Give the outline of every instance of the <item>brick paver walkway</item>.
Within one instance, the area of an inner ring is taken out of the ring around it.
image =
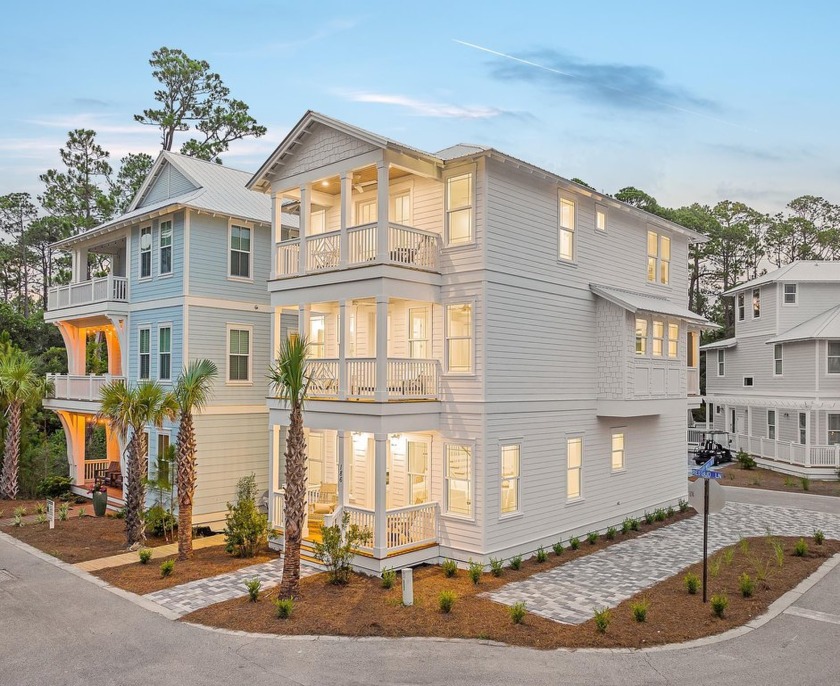
[[[246,595],[245,581],[255,578],[262,580],[262,590],[278,585],[281,579],[283,562],[282,557],[275,560],[243,568],[236,571],[183,584],[145,595],[144,597],[161,605],[181,616],[210,605]],[[305,577],[320,571],[306,564],[301,564],[301,577]]]
[[[139,558],[137,550],[106,557],[82,562],[75,565],[79,569],[89,572],[126,565],[137,562]],[[196,550],[225,544],[225,534],[217,534],[212,536],[197,538],[193,539],[193,549]],[[178,543],[174,543],[150,548],[152,552],[152,559],[159,559],[178,553]]]
[[[594,609],[615,606],[646,588],[672,576],[688,566],[702,560],[702,539],[703,517],[697,516],[662,528],[634,539],[613,545],[603,550],[518,582],[511,583],[488,595],[492,600],[510,605],[520,601],[525,602],[528,611],[562,623],[578,624],[592,618]],[[770,534],[782,536],[811,536],[815,529],[820,529],[830,538],[840,538],[840,515],[774,506],[728,503],[722,512],[709,517],[709,554],[737,542],[740,537]]]

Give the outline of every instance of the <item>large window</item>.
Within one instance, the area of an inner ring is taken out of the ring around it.
[[[412,221],[411,212],[411,197],[410,192],[406,191],[396,195],[393,199],[393,209],[392,218],[395,223],[406,225],[411,225]]]
[[[828,414],[828,431],[827,438],[830,445],[840,444],[840,414]]]
[[[150,366],[151,344],[151,332],[150,328],[141,328],[139,331],[139,379],[143,380],[150,379]]]
[[[159,328],[159,344],[158,348],[159,358],[158,378],[163,381],[167,381],[171,380],[171,327],[167,326],[163,326]]]
[[[678,358],[679,336],[679,325],[674,323],[668,323],[668,357],[672,359]]]
[[[361,225],[373,223],[377,221],[377,200],[365,200],[357,203],[356,208],[356,225]]]
[[[170,440],[170,435],[167,433],[158,433],[157,438],[157,456],[155,465],[156,477],[160,484],[166,484],[171,483],[173,467],[172,460],[174,456],[169,454]]]
[[[793,305],[797,304],[797,297],[798,293],[797,284],[795,283],[784,284],[784,294],[783,303],[786,305]]]
[[[149,278],[151,275],[152,253],[152,231],[151,227],[143,227],[140,231],[140,278]]]
[[[779,376],[783,375],[783,344],[774,344],[774,375]]]
[[[667,236],[658,234],[653,231],[648,231],[647,236],[647,254],[648,258],[647,271],[647,281],[654,283],[660,283],[666,285],[669,283],[670,271],[671,249],[671,239]]]
[[[246,227],[231,225],[230,230],[230,276],[241,278],[251,278],[250,264],[251,248],[251,229]]]
[[[742,292],[737,295],[737,299],[738,321],[744,321],[745,317],[745,294]]]
[[[827,372],[830,374],[840,374],[840,341],[828,341],[827,350]]]
[[[652,324],[652,355],[655,357],[663,357],[664,339],[664,322],[654,320]]]
[[[565,260],[574,260],[575,252],[574,240],[575,230],[575,218],[576,214],[574,202],[564,198],[560,198],[559,203],[559,229],[558,242],[559,258]]]
[[[755,319],[760,318],[761,314],[761,306],[760,289],[754,289],[752,293],[753,311],[753,318]]]
[[[424,307],[422,308],[409,308],[409,356],[413,359],[427,359],[429,355],[428,309]]]
[[[718,350],[717,361],[717,376],[721,377],[725,377],[725,350],[721,349],[722,350]]]
[[[520,457],[521,453],[519,444],[502,445],[500,450],[501,464],[501,483],[500,487],[501,497],[501,514],[510,514],[520,511]]]
[[[801,411],[798,415],[799,443],[803,444],[807,444],[807,414]]]
[[[636,355],[643,356],[647,354],[647,339],[648,321],[645,319],[636,319],[636,326],[635,330],[636,342]]]
[[[473,173],[468,173],[448,178],[446,184],[446,216],[447,244],[452,246],[470,243],[473,239]]]
[[[322,359],[326,357],[326,316],[323,314],[313,314],[310,315],[309,330],[309,347],[310,357],[314,359]]]
[[[625,465],[625,437],[623,431],[612,433],[611,442],[611,466],[613,471],[619,471],[624,469]]]
[[[233,382],[246,382],[250,381],[251,344],[251,333],[250,329],[230,328],[228,331],[228,381]]]
[[[447,372],[468,373],[473,372],[473,349],[472,304],[468,303],[446,305],[446,349]]]
[[[429,501],[429,446],[426,442],[407,440],[407,467],[411,504],[420,504]]]
[[[172,274],[172,252],[173,234],[172,221],[169,220],[161,222],[159,230],[159,269],[161,275]]]
[[[464,445],[458,445],[446,444],[445,449],[445,481],[446,509],[447,514],[452,514],[464,516],[472,516],[471,466],[471,447]]]
[[[776,414],[775,410],[767,410],[767,438],[770,439],[775,440],[776,436]]]
[[[581,497],[582,489],[582,469],[583,437],[567,438],[567,499],[576,499]]]

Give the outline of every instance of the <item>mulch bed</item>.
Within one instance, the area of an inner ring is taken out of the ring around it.
[[[191,560],[177,561],[177,555],[150,560],[147,564],[136,563],[93,572],[93,574],[115,586],[142,595],[192,581],[230,572],[252,565],[268,562],[278,558],[278,554],[267,547],[252,558],[242,558],[234,557],[226,553],[224,544],[196,550]],[[161,577],[160,566],[164,559],[176,560],[173,572],[167,577]]]
[[[602,541],[592,547],[585,543],[577,553],[567,549],[559,557],[550,552],[548,562],[526,561],[518,572],[506,568],[500,579],[484,573],[478,586],[471,583],[465,570],[459,570],[455,578],[446,578],[438,566],[419,567],[414,574],[415,605],[402,607],[399,581],[392,590],[382,590],[379,579],[355,575],[346,587],[329,586],[323,574],[303,579],[291,620],[278,620],[273,603],[276,591],[264,592],[256,605],[244,597],[211,606],[185,616],[182,621],[251,632],[304,635],[386,636],[391,637],[415,636],[484,639],[537,648],[622,647],[635,648],[683,641],[719,633],[743,624],[766,610],[770,603],[816,570],[831,555],[840,551],[840,543],[828,540],[820,547],[809,541],[809,553],[804,557],[793,557],[794,538],[776,538],[784,547],[783,566],[778,567],[771,543],[765,538],[749,539],[749,551],[745,553],[740,543],[732,547],[732,560],[727,563],[725,551],[712,558],[721,560],[718,574],[709,580],[710,594],[724,592],[730,602],[722,620],[713,616],[710,605],[703,605],[701,595],[688,595],[683,580],[687,570],[702,575],[702,564],[695,565],[614,608],[606,634],[597,632],[593,619],[581,625],[564,625],[528,613],[521,625],[512,624],[507,607],[479,595],[604,546]],[[744,571],[755,577],[759,568],[767,568],[766,583],[757,583],[753,598],[742,598],[737,580]],[[450,615],[439,612],[437,597],[442,590],[454,591],[457,599]],[[646,623],[638,623],[632,616],[632,604],[643,598],[649,603]]]
[[[807,483],[807,492],[803,487],[803,481],[799,477],[781,474],[764,468],[744,469],[735,463],[723,468],[724,478],[720,481],[721,485],[772,490],[788,492],[808,493],[820,495],[835,496],[840,496],[840,480],[832,480],[828,481],[809,479]]]

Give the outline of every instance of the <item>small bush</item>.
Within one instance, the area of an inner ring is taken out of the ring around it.
[[[322,541],[315,543],[315,557],[327,567],[327,576],[329,583],[336,585],[343,585],[349,582],[352,569],[351,565],[352,559],[358,547],[371,539],[371,533],[355,524],[350,524],[350,512],[344,512],[341,521],[329,526],[322,528]]]
[[[814,541],[816,545],[821,546],[825,539],[825,535],[823,531],[819,529],[816,529],[813,534]]]
[[[685,575],[684,580],[684,584],[688,593],[693,595],[697,593],[700,588],[701,584],[700,579],[697,574],[690,572]]]
[[[126,507],[124,506],[116,511],[114,514],[114,517],[121,520],[126,518]]]
[[[37,494],[42,497],[53,499],[60,498],[69,494],[71,490],[71,485],[72,481],[69,477],[61,476],[52,476],[44,479],[40,482],[37,488]]]
[[[396,571],[392,568],[387,568],[383,570],[381,580],[381,587],[385,589],[391,589],[394,585],[396,581]]]
[[[754,591],[755,583],[751,577],[744,571],[739,578],[739,588],[743,597],[748,598],[752,596]]]
[[[46,523],[47,521],[47,516],[42,513],[37,515],[36,519],[36,523],[41,524]]]
[[[552,548],[555,555],[559,556],[563,553],[564,549],[564,547],[561,541],[559,541],[554,544],[553,544]]]
[[[616,528],[611,526],[607,530],[605,534],[606,539],[611,541],[615,539],[617,532]]]
[[[261,588],[262,583],[260,579],[256,578],[253,578],[245,581],[245,585],[248,592],[249,600],[251,602],[257,602],[259,597],[259,593]]]
[[[587,535],[587,542],[591,545],[593,545],[597,543],[599,537],[597,532],[589,532]]]
[[[457,563],[453,560],[449,559],[445,559],[441,565],[443,572],[445,577],[450,578],[456,576],[458,568]]]
[[[739,451],[737,454],[736,459],[741,469],[748,470],[752,470],[756,468],[757,464],[755,460],[749,454],[744,451]]]
[[[689,508],[689,504],[686,500],[682,499],[680,499],[678,505],[679,511],[682,512],[686,512]]]
[[[544,563],[547,559],[548,555],[544,548],[541,545],[536,552],[536,561],[539,563]]]
[[[734,556],[734,549],[730,548],[721,553],[722,559],[724,563],[728,566],[733,562]]]
[[[799,557],[803,557],[807,554],[808,550],[808,546],[804,539],[805,538],[800,538],[794,546],[794,555]]]
[[[654,514],[646,511],[644,514],[644,520],[647,525],[652,524],[654,521]]]
[[[514,624],[521,624],[526,614],[526,607],[524,602],[516,602],[513,606],[509,607],[509,612],[511,619]]]
[[[622,534],[628,534],[632,529],[632,524],[630,518],[625,518],[622,523],[621,530]]]
[[[86,508],[84,507],[80,507],[77,512],[77,515],[80,519],[86,516]]]
[[[795,486],[795,482],[791,477],[787,476],[785,477],[784,478],[784,485],[787,487],[792,488]]]
[[[171,511],[158,504],[147,509],[144,515],[147,531],[157,537],[162,537],[170,535],[177,527],[177,519]]]
[[[578,550],[580,546],[580,540],[578,537],[574,536],[569,540],[569,547],[573,550]]]
[[[654,517],[655,521],[660,522],[665,520],[667,516],[666,511],[661,508],[657,508],[654,512]]]
[[[13,520],[12,525],[19,528],[24,526],[23,522],[22,515],[15,513],[13,517]]]
[[[455,601],[456,597],[453,591],[444,590],[439,593],[438,600],[438,604],[439,608],[442,613],[450,613]]]
[[[725,611],[728,606],[728,597],[724,594],[720,593],[712,596],[710,601],[713,613],[713,614],[719,618],[723,618]]]
[[[810,479],[807,477],[802,476],[804,477],[800,477],[800,483],[803,491],[807,491],[806,492],[810,490]]]
[[[647,612],[649,607],[648,599],[644,598],[639,601],[632,604],[631,607],[632,614],[636,622],[642,623],[646,621]]]
[[[503,572],[503,560],[490,557],[490,572],[494,577],[498,577],[502,576]]]
[[[676,511],[674,507],[670,505],[667,509],[666,513],[668,518],[672,518],[675,515]]]
[[[781,568],[784,562],[784,549],[782,544],[778,540],[773,540],[772,543],[773,548],[778,567]]]
[[[226,552],[241,558],[254,557],[260,548],[266,544],[269,530],[267,515],[260,512],[256,503],[257,489],[255,475],[253,474],[240,478],[237,484],[237,500],[235,504],[227,503],[228,512],[226,516],[225,537],[225,548]]]
[[[69,517],[69,513],[70,509],[69,503],[63,503],[59,506],[57,514],[59,521],[67,521]]]
[[[480,581],[483,573],[483,564],[480,562],[473,562],[471,557],[468,564],[468,575],[473,584],[477,585]]]
[[[708,567],[708,571],[712,578],[716,578],[719,574],[723,558],[722,556],[717,556],[709,560]]]
[[[167,577],[171,575],[174,570],[175,566],[175,560],[170,559],[162,562],[160,566],[161,577]]]
[[[640,526],[640,522],[638,518],[632,517],[630,520],[631,527],[633,531],[639,531]]]
[[[743,537],[739,538],[739,546],[741,551],[745,556],[749,555],[750,546],[749,544],[749,540]]]
[[[38,514],[45,514],[46,510],[46,504],[41,502],[37,502],[35,506],[35,512]]]
[[[596,629],[599,633],[606,633],[608,627],[611,621],[611,612],[609,608],[602,608],[604,609],[594,611],[594,618]]]
[[[14,508],[13,513],[15,517],[21,517],[26,516],[27,512],[26,507],[22,506],[19,506]]]
[[[510,559],[510,563],[509,564],[511,569],[515,570],[519,570],[521,567],[523,559],[521,555],[516,555]]]
[[[294,601],[290,598],[277,598],[275,601],[275,605],[277,613],[277,617],[280,619],[289,619],[292,615],[294,607]]]
[[[151,560],[152,556],[152,550],[147,548],[141,548],[138,552],[139,559],[140,563],[145,565]]]

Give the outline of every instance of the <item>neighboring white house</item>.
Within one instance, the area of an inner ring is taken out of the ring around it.
[[[735,320],[735,337],[702,346],[706,356],[706,399],[713,408],[711,422],[715,428],[729,431],[734,435],[733,446],[757,456],[764,465],[782,471],[819,477],[833,477],[840,466],[840,262],[802,261],[792,263],[727,291],[722,296],[734,298]]]
[[[310,339],[312,386],[304,415],[308,439],[309,539],[318,538],[321,524],[345,512],[374,534],[356,565],[370,570],[449,557],[462,561],[506,557],[618,523],[627,516],[676,503],[687,492],[684,454],[687,408],[699,406],[699,331],[709,323],[688,309],[688,246],[703,236],[493,149],[464,144],[429,153],[308,111],[248,184],[273,198],[273,255],[269,288],[273,310],[272,349],[294,329]],[[270,398],[270,516],[282,528],[283,451],[288,412],[280,399]],[[290,201],[299,203],[300,235],[280,227],[279,208]]]

